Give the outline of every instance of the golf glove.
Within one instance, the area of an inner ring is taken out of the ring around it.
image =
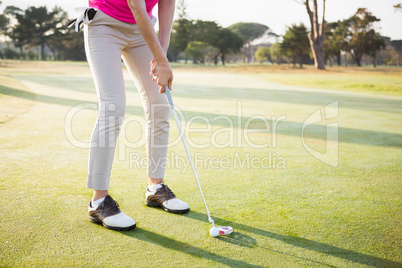
[[[79,14],[76,19],[75,19],[69,23],[67,27],[70,28],[73,26],[75,26],[75,31],[78,32],[82,29],[83,25],[83,23],[86,24],[90,24],[95,16],[97,12],[97,10],[93,8],[80,7],[75,9],[75,11],[79,13]]]

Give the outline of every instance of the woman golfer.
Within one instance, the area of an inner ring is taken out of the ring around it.
[[[129,230],[135,228],[135,221],[120,210],[118,205],[108,193],[111,172],[116,142],[125,113],[126,99],[121,62],[122,58],[139,91],[146,118],[146,144],[148,163],[147,175],[149,179],[149,184],[146,190],[146,197],[145,204],[151,207],[161,207],[168,212],[183,213],[190,211],[188,204],[176,198],[172,191],[163,182],[169,132],[169,119],[170,111],[166,98],[163,93],[166,85],[171,89],[173,77],[172,69],[166,57],[170,36],[175,5],[175,0],[89,0],[89,7],[76,22],[86,24],[84,28],[85,48],[87,57],[92,73],[99,100],[99,114],[92,134],[90,151],[87,187],[93,189],[93,198],[88,207],[90,222],[102,224],[107,228],[117,230]],[[152,15],[152,9],[158,3],[159,31],[159,38],[155,32],[153,25],[157,20]]]

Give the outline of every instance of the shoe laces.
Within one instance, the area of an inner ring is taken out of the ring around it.
[[[112,212],[118,212],[120,211],[119,206],[119,204],[113,199],[109,196],[109,198],[105,198],[105,199],[102,205],[103,205],[101,209],[106,210],[110,210]]]
[[[167,185],[163,184],[162,183],[162,188],[160,189],[166,196],[166,200],[167,200],[175,198],[175,195]]]

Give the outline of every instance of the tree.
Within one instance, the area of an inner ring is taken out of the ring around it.
[[[192,24],[191,33],[192,34],[191,39],[193,41],[197,41],[204,42],[215,48],[218,48],[218,50],[210,50],[212,51],[216,51],[216,54],[213,56],[215,64],[217,64],[219,54],[221,49],[225,51],[224,43],[228,44],[225,40],[221,40],[222,35],[221,28],[216,22],[211,21],[207,21],[197,20]]]
[[[0,34],[6,34],[6,30],[9,23],[9,20],[4,13],[2,14],[0,14]],[[0,4],[1,6],[1,1]]]
[[[173,61],[175,61],[180,52],[184,51],[187,47],[188,44],[191,40],[191,35],[192,21],[187,18],[187,11],[186,13],[187,8],[184,0],[179,0],[177,5],[178,19],[174,21],[171,34],[170,43],[168,54]],[[187,58],[186,61],[187,63]]]
[[[219,49],[210,45],[208,45],[205,49],[204,51],[205,53],[204,59],[202,63],[205,63],[205,61],[210,62],[212,62],[213,61],[216,66],[217,62],[217,56],[219,52]]]
[[[59,34],[63,26],[63,21],[66,17],[65,13],[61,8],[55,7],[50,13],[45,6],[41,7],[28,7],[23,14],[16,13],[15,16],[18,23],[14,28],[10,36],[18,47],[26,46],[27,49],[34,47],[40,46],[41,50],[41,59],[45,60],[45,45],[51,46],[49,40],[63,42],[60,38]],[[54,38],[51,37],[55,34]],[[54,48],[54,41],[53,46]]]
[[[44,6],[39,8],[33,7],[28,7],[24,14],[25,15],[17,14],[18,25],[14,30],[18,39],[19,43],[23,44],[28,46],[28,48],[34,47],[39,45],[41,48],[41,59],[44,60],[45,58],[45,48],[46,38],[45,33],[51,29],[51,27],[49,23],[51,20],[48,13],[47,8]]]
[[[309,56],[309,52],[310,48],[307,29],[303,23],[299,25],[294,25],[288,28],[283,38],[283,42],[281,44],[281,50],[287,55],[292,58],[294,65],[298,61],[301,69],[303,66],[303,59]]]
[[[184,51],[188,48],[188,44],[192,41],[197,41],[206,43],[215,48],[219,49],[210,51],[216,51],[216,53],[213,57],[216,65],[218,62],[218,58],[220,55],[223,65],[225,64],[225,56],[229,53],[239,51],[243,44],[243,40],[239,36],[228,29],[225,29],[219,26],[216,22],[199,20],[195,21],[191,21],[184,19],[175,21],[174,32],[172,36],[171,48],[170,51],[173,52],[180,53],[180,51]],[[189,53],[185,53],[185,55],[189,55]]]
[[[47,41],[46,39],[46,44],[52,52],[54,60],[56,60],[62,55],[58,55],[57,52],[63,51],[65,48],[64,44],[62,41],[64,38],[68,30],[67,30],[65,26],[68,22],[69,21],[67,13],[59,7],[56,6],[53,10],[52,13],[54,13],[53,21],[52,26],[53,26],[51,30],[49,31]]]
[[[255,56],[258,62],[262,63],[267,60],[271,60],[271,49],[268,47],[259,47],[255,53]]]
[[[60,58],[64,60],[68,60],[85,61],[86,59],[84,44],[84,41],[83,34],[78,34],[72,29],[74,28],[70,28],[70,29],[64,36],[62,42],[64,47],[60,56]]]
[[[2,35],[6,34],[6,26],[8,25],[9,21],[7,17],[3,14],[0,14],[0,35]],[[0,58],[2,59],[4,58],[2,53],[0,49]],[[2,2],[0,0],[0,6]]]
[[[198,20],[193,23],[191,30],[192,35],[191,40],[194,41],[199,41],[208,43],[211,46],[219,49],[216,54],[214,58],[215,64],[217,64],[219,55],[221,56],[222,64],[225,65],[225,57],[227,53],[239,51],[243,44],[243,40],[239,36],[228,29],[222,29],[216,22],[210,21],[206,21]]]
[[[213,44],[218,40],[219,36],[220,27],[216,22],[212,21],[209,21],[197,20],[192,23],[191,30],[191,41],[200,41],[205,42],[211,45],[215,45]]]
[[[396,63],[399,67],[400,65],[400,59],[402,55],[402,40],[392,40],[391,43],[391,45],[393,49],[396,53],[397,57],[396,55]]]
[[[373,57],[373,63],[375,69],[377,66],[377,51],[383,48],[385,48],[385,42],[384,38],[383,38],[377,34],[374,30],[370,30],[366,36],[368,44],[367,45],[367,49],[366,53],[372,57]]]
[[[341,51],[347,50],[347,42],[348,26],[350,22],[347,20],[339,21],[331,23],[326,23],[325,30],[324,46],[323,47],[324,51],[324,55],[326,59],[334,56],[337,58],[337,63],[339,67],[341,64]]]
[[[177,8],[177,12],[179,19],[186,19],[187,17],[187,7],[185,3],[185,0],[178,0]]]
[[[10,22],[9,27],[14,25],[11,22],[11,20],[15,20],[17,18],[15,18],[17,14],[23,14],[23,10],[15,6],[6,6],[3,12],[8,18]]]
[[[275,43],[270,47],[271,57],[271,62],[278,64],[278,65],[282,63],[283,61],[282,53],[281,48],[281,44],[279,43]]]
[[[205,57],[207,56],[208,52],[211,52],[211,47],[208,43],[199,41],[190,41],[185,51],[186,57],[192,57],[193,59],[193,63],[197,64],[198,63],[204,63],[205,61]]]
[[[8,18],[4,15],[6,14],[0,14],[0,35],[2,35],[6,34],[6,28],[9,22]],[[3,56],[0,50],[0,57],[3,58]],[[0,2],[0,6],[2,4],[1,0]]]
[[[172,31],[171,40],[168,52],[168,57],[175,61],[179,54],[183,51],[187,50],[185,57],[187,63],[187,56],[189,51],[194,48],[194,44],[191,45],[189,49],[187,49],[190,42],[193,41],[197,41],[206,43],[210,45],[209,53],[215,51],[216,53],[213,57],[216,65],[218,62],[218,58],[220,55],[223,65],[225,64],[225,57],[227,53],[239,51],[243,44],[242,40],[239,36],[227,29],[224,29],[215,22],[211,21],[204,21],[200,20],[194,21],[188,19],[187,16],[185,0],[179,0],[177,7],[178,20],[175,20],[173,24]]]
[[[227,53],[235,53],[239,51],[243,45],[243,41],[238,35],[234,33],[230,30],[226,28],[224,28],[219,30],[219,32],[217,36],[217,40],[213,43],[214,46],[219,49],[219,53],[221,57],[222,64],[225,65],[226,57]],[[217,56],[215,59],[215,66],[217,63]]]
[[[334,23],[328,23],[328,21],[325,25],[325,29],[324,32],[325,32],[324,36],[325,36],[323,45],[324,57],[326,63],[328,59],[330,62],[330,66],[334,65],[333,64],[333,58],[335,54],[333,40],[332,40],[333,35],[332,31],[333,29]]]
[[[395,10],[398,11],[402,12],[402,4],[400,3],[395,5],[394,6]]]
[[[191,33],[192,21],[189,20],[185,18],[181,19],[179,19],[174,21],[172,29],[170,47],[171,51],[174,55],[174,59],[181,51],[184,51],[191,40]]]
[[[323,0],[323,12],[321,25],[319,22],[318,13],[318,5],[317,0],[312,0],[313,4],[313,9],[311,10],[310,4],[310,0],[299,0],[306,8],[309,17],[311,28],[310,34],[308,36],[309,41],[316,68],[321,70],[325,70],[324,49],[323,51],[324,38],[325,16],[325,0]]]
[[[3,34],[11,38],[11,41],[12,39],[14,43],[14,47],[20,48],[20,52],[22,52],[22,44],[15,43],[15,38],[13,38],[13,30],[16,19],[16,15],[19,14],[23,14],[23,12],[20,8],[13,6],[6,6],[3,12],[3,13],[6,17],[8,21],[7,25],[3,28]]]
[[[270,29],[266,26],[258,23],[247,23],[239,22],[228,27],[228,29],[232,31],[242,38],[243,40],[246,51],[246,55],[247,62],[251,62],[252,55],[251,54],[251,42],[257,38],[261,36],[267,31]]]
[[[348,49],[350,50],[352,57],[356,61],[357,66],[361,66],[361,59],[364,53],[367,54],[373,54],[373,50],[378,50],[381,46],[381,41],[377,41],[378,35],[372,27],[374,22],[380,21],[380,19],[376,17],[369,12],[364,8],[359,8],[353,17],[350,18],[350,30],[351,39],[348,45]]]

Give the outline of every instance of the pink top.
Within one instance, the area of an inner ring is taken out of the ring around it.
[[[129,23],[135,24],[136,22],[126,0],[89,0],[89,6],[100,10],[106,14],[116,19],[124,22]],[[159,0],[144,0],[146,5],[146,9],[150,17],[152,17],[152,10]]]

